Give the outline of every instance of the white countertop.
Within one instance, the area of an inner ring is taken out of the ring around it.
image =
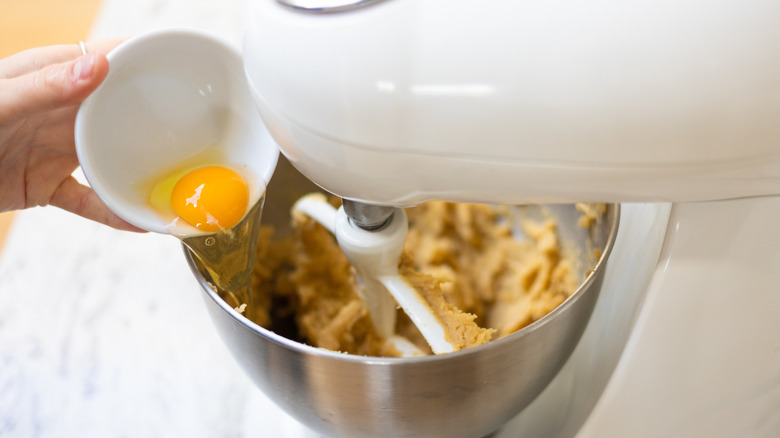
[[[199,286],[190,273],[177,240],[171,237],[120,232],[50,207],[19,211],[0,256],[0,437],[207,437],[302,436],[300,426],[273,406],[245,376],[221,342],[205,310]],[[186,26],[211,31],[240,45],[242,2],[237,0],[144,0],[132,2],[104,0],[90,38],[136,34],[161,27]]]

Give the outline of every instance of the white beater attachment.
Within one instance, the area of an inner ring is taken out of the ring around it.
[[[444,327],[422,296],[403,279],[398,272],[398,267],[408,231],[407,218],[403,209],[394,209],[390,220],[380,229],[369,231],[352,224],[343,208],[336,210],[320,194],[305,196],[296,202],[294,208],[304,213],[318,222],[334,234],[342,250],[350,262],[356,269],[359,280],[362,284],[362,297],[370,313],[374,326],[380,334],[388,339],[399,338],[408,343],[405,339],[394,335],[395,317],[395,309],[398,304],[411,319],[436,354],[451,352],[456,349],[447,339]]]

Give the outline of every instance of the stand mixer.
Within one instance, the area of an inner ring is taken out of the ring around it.
[[[775,61],[780,44],[775,31],[778,7],[770,2],[698,1],[633,4],[597,0],[586,5],[563,2],[490,2],[398,0],[313,2],[287,0],[251,2],[244,48],[245,68],[264,121],[291,164],[322,188],[355,203],[347,213],[355,223],[375,227],[394,209],[432,200],[495,203],[629,202],[627,216],[638,223],[630,240],[644,251],[620,266],[636,278],[621,297],[621,272],[607,278],[614,290],[601,297],[587,332],[564,369],[536,401],[511,422],[506,437],[522,432],[537,436],[694,436],[704,433],[717,436],[775,436],[780,429],[775,411],[780,402],[780,324],[774,315],[780,306],[780,294],[776,294],[779,233],[771,226],[779,219],[780,127],[776,122],[780,109],[780,62]]]

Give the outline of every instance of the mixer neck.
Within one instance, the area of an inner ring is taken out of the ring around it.
[[[352,223],[365,230],[371,231],[380,229],[386,225],[393,214],[394,208],[389,206],[385,206],[375,205],[344,199],[343,204],[344,210]]]

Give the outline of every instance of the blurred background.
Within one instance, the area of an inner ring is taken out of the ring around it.
[[[217,337],[203,305],[200,288],[189,271],[177,240],[168,236],[120,232],[50,207],[0,214],[0,437],[259,437],[308,436],[299,425],[273,406],[242,373]],[[132,36],[153,29],[184,26],[210,31],[240,45],[242,2],[237,0],[0,0],[0,57],[42,45],[68,44],[114,36]]]
[[[29,48],[66,42],[85,40],[89,33],[91,25],[95,18],[100,4],[100,0],[75,0],[71,1],[53,0],[29,0],[25,1],[11,0],[0,0],[0,8],[3,12],[0,16],[0,59]],[[7,235],[15,213],[0,213],[0,251]]]

